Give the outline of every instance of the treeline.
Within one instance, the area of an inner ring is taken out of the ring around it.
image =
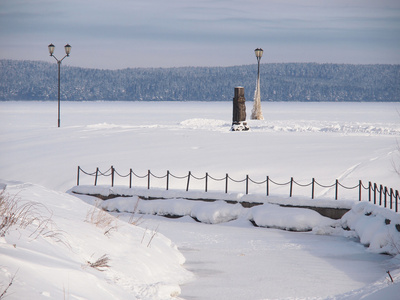
[[[235,86],[245,86],[246,100],[253,100],[253,95],[256,84],[257,66],[253,65],[226,67],[190,67],[168,68],[134,68],[115,70],[90,69],[61,65],[61,99],[74,101],[87,100],[188,101],[232,101]],[[261,101],[400,101],[400,65],[365,65],[298,63],[261,64]],[[57,100],[57,64],[52,62],[0,60],[0,100]]]

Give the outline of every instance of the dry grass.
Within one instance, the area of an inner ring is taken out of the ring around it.
[[[389,244],[393,247],[393,251],[395,249],[394,253],[390,253],[394,256],[398,254],[400,254],[400,245],[398,241],[395,241],[395,239],[392,234],[391,234],[388,229],[387,234],[388,238],[389,236]]]
[[[95,205],[90,208],[87,212],[85,221],[89,223],[93,224],[97,227],[104,229],[104,235],[108,236],[114,231],[118,231],[120,225],[118,217],[112,215],[105,209],[101,207],[101,202],[97,202]],[[132,225],[136,226],[143,222],[143,215],[137,216],[137,212],[139,203],[139,199],[135,204],[133,211],[130,216],[128,223]]]
[[[86,265],[97,270],[102,272],[111,267],[108,264],[110,260],[110,259],[107,254],[105,254],[99,258],[95,261],[94,262],[88,261],[87,260]]]
[[[134,207],[133,212],[131,212],[131,215],[128,221],[129,224],[136,226],[140,225],[143,221],[142,218],[143,220],[144,215],[140,215],[139,217],[136,217],[138,209],[138,207],[140,199],[138,199]]]
[[[69,289],[66,293],[65,288],[63,285],[63,299],[65,300],[69,299]]]
[[[35,229],[40,231],[42,229],[40,224],[42,220],[40,218],[40,214],[37,212],[39,204],[29,202],[21,205],[21,201],[18,198],[10,196],[3,191],[0,194],[0,216],[1,220],[0,227],[0,236],[3,237],[9,232],[11,228],[16,227],[23,229],[27,228],[30,225],[39,222],[39,226]]]
[[[113,230],[117,231],[119,226],[118,220],[119,219],[109,214],[108,212],[101,208],[99,204],[97,204],[90,209],[89,209],[86,215],[86,219],[85,221],[95,225],[97,227],[104,229],[104,235],[109,235]]]
[[[158,225],[157,228],[155,230],[151,230],[150,233],[150,238],[147,244],[147,247],[151,247],[151,245],[152,241],[157,234],[158,232]],[[141,239],[141,244],[143,244],[144,240],[147,235],[147,227],[143,233],[142,240]]]
[[[12,197],[3,190],[0,193],[0,237],[4,237],[13,229],[27,229],[31,231],[29,237],[34,240],[41,236],[45,238],[49,238],[57,242],[61,242],[68,247],[70,247],[69,243],[66,240],[62,231],[56,229],[56,225],[52,220],[52,212],[40,203],[27,201],[23,201],[16,196]]]

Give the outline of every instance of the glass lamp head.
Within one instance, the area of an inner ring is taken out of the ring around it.
[[[51,57],[53,55],[55,47],[53,44],[49,44],[51,45],[48,45],[48,49]]]
[[[261,58],[263,54],[263,49],[259,48],[255,49],[255,54],[257,58]]]
[[[66,55],[69,56],[70,52],[71,52],[71,48],[73,48],[68,44],[67,44],[64,46]]]

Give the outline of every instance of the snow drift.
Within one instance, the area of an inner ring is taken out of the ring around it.
[[[400,253],[400,215],[388,209],[382,208],[367,202],[362,203],[345,201],[320,201],[304,200],[297,203],[310,206],[323,205],[329,202],[337,208],[352,208],[339,220],[333,220],[322,216],[318,213],[307,208],[281,207],[279,203],[289,204],[286,198],[271,198],[274,204],[268,203],[268,198],[264,197],[256,198],[264,204],[245,209],[241,204],[231,204],[221,200],[210,202],[180,198],[170,198],[164,199],[142,200],[137,195],[133,195],[130,189],[118,187],[90,186],[75,186],[69,192],[94,194],[108,196],[118,191],[125,195],[99,202],[101,207],[108,211],[180,217],[189,216],[200,222],[211,224],[223,223],[242,218],[249,220],[256,226],[295,231],[312,231],[318,234],[333,234],[359,238],[361,243],[367,246],[372,252],[396,255]],[[182,192],[169,191],[161,194],[182,195]],[[95,198],[91,196],[84,196],[85,199],[93,204]],[[240,195],[225,195],[230,199],[240,199]],[[202,194],[203,200],[212,199],[209,195]],[[187,193],[189,197],[195,197],[197,193]],[[160,189],[155,191],[155,195],[160,194]],[[217,198],[221,199],[225,196],[220,194]],[[151,195],[151,191],[147,191],[148,195]],[[217,192],[210,195],[216,196]]]
[[[7,299],[99,299],[113,298],[124,299],[173,299],[181,293],[179,285],[192,279],[192,274],[181,266],[186,261],[173,243],[154,228],[147,230],[119,220],[108,214],[101,216],[102,210],[87,204],[74,196],[49,190],[38,185],[26,183],[8,182],[3,194],[10,199],[16,199],[18,207],[27,203],[35,205],[35,215],[30,215],[36,218],[28,227],[11,226],[0,239],[0,247],[2,255],[2,263],[0,269],[0,277],[1,287],[5,287],[9,280],[14,276],[12,284],[7,291]],[[105,254],[109,267],[95,268],[90,266]],[[95,221],[100,215],[103,225]],[[46,221],[38,233],[37,226]],[[1,215],[3,225],[7,216]]]

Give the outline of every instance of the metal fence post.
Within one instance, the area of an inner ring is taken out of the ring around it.
[[[168,169],[167,171],[166,184],[166,190],[170,189],[169,188],[169,177],[170,173]]]
[[[132,188],[132,168],[130,168],[129,181],[129,188]]]
[[[335,200],[338,200],[338,179],[336,179],[335,186]]]
[[[293,177],[291,177],[290,184],[290,197],[292,197],[293,182]]]
[[[226,173],[225,182],[225,193],[228,193],[228,173]]]
[[[188,176],[186,190],[187,192],[189,189],[189,185],[191,173],[191,171],[189,171]]]
[[[113,188],[114,184],[114,169],[112,165],[111,167],[111,185]]]
[[[77,186],[79,186],[79,180],[80,170],[80,166],[78,166],[77,175]]]
[[[97,186],[97,181],[99,169],[97,166],[96,171],[95,177],[95,181],[94,185]]]
[[[385,185],[384,192],[384,206],[386,209],[387,205],[387,191],[388,193],[387,188]]]
[[[371,202],[371,194],[372,184],[370,180],[369,183],[369,188],[368,186],[369,194],[369,202]]]
[[[314,199],[315,185],[315,178],[312,178],[312,199]]]

